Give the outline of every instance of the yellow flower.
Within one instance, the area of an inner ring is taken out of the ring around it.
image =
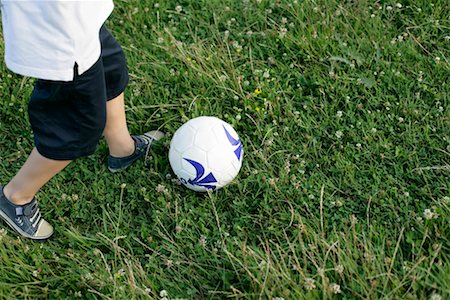
[[[261,89],[257,88],[255,89],[253,94],[255,95],[253,96],[257,96],[262,93]]]

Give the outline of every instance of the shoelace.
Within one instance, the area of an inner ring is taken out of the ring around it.
[[[153,141],[154,141],[154,138],[146,135],[146,134],[139,136],[146,144],[146,150],[145,157],[144,161],[147,161],[149,152]]]
[[[23,219],[25,215],[27,217],[32,216],[29,220],[33,228],[36,228],[42,218],[41,215],[38,205],[39,204],[35,201],[25,206],[20,206],[15,208],[16,214],[16,220],[22,227],[23,225]]]

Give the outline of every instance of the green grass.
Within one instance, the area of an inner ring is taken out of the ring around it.
[[[195,193],[173,183],[167,155],[170,136],[148,161],[141,161],[124,173],[111,175],[104,166],[108,148],[102,140],[95,155],[72,163],[37,194],[44,214],[56,228],[55,237],[43,244],[17,238],[12,231],[0,232],[0,298],[161,299],[160,292],[166,290],[170,299],[277,299],[445,299],[450,297],[450,186],[449,57],[450,39],[448,2],[444,1],[401,1],[401,8],[391,1],[231,1],[160,1],[157,8],[154,1],[116,0],[116,8],[107,25],[126,50],[131,80],[126,96],[128,124],[133,134],[160,127],[171,135],[185,120],[202,115],[215,115],[232,124],[244,142],[244,163],[238,178],[231,185],[210,195]],[[19,169],[34,145],[27,117],[27,101],[35,80],[14,75],[0,65],[0,179],[5,185]],[[157,185],[164,185],[166,192],[156,192]]]

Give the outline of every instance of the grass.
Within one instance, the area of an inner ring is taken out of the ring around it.
[[[105,166],[107,147],[102,140],[95,155],[72,163],[37,194],[45,216],[55,226],[56,234],[49,242],[37,243],[18,238],[12,231],[0,231],[0,298],[101,299],[156,299],[167,298],[204,299],[445,299],[450,297],[449,220],[450,215],[449,54],[450,33],[447,1],[377,1],[220,1],[161,1],[115,0],[116,7],[107,24],[127,53],[131,81],[126,93],[128,124],[133,134],[159,127],[170,135],[146,162],[141,161],[124,173],[110,175]],[[238,178],[229,186],[210,195],[194,193],[173,182],[167,155],[170,136],[185,120],[202,115],[214,115],[232,124],[244,142],[244,163]],[[34,80],[13,75],[2,64],[0,82],[0,174],[3,185],[15,175],[34,145],[26,111]]]

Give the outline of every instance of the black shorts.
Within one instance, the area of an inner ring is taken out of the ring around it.
[[[103,132],[106,122],[106,101],[116,98],[124,91],[128,83],[128,73],[125,56],[121,47],[108,30],[103,26],[100,31],[101,55],[98,61],[88,70],[81,75],[78,75],[76,64],[74,68],[74,81],[67,82],[61,81],[37,80],[29,102],[28,110],[30,123],[34,134],[35,145],[39,153],[46,158],[57,160],[72,160],[84,156],[90,155],[94,152]]]

